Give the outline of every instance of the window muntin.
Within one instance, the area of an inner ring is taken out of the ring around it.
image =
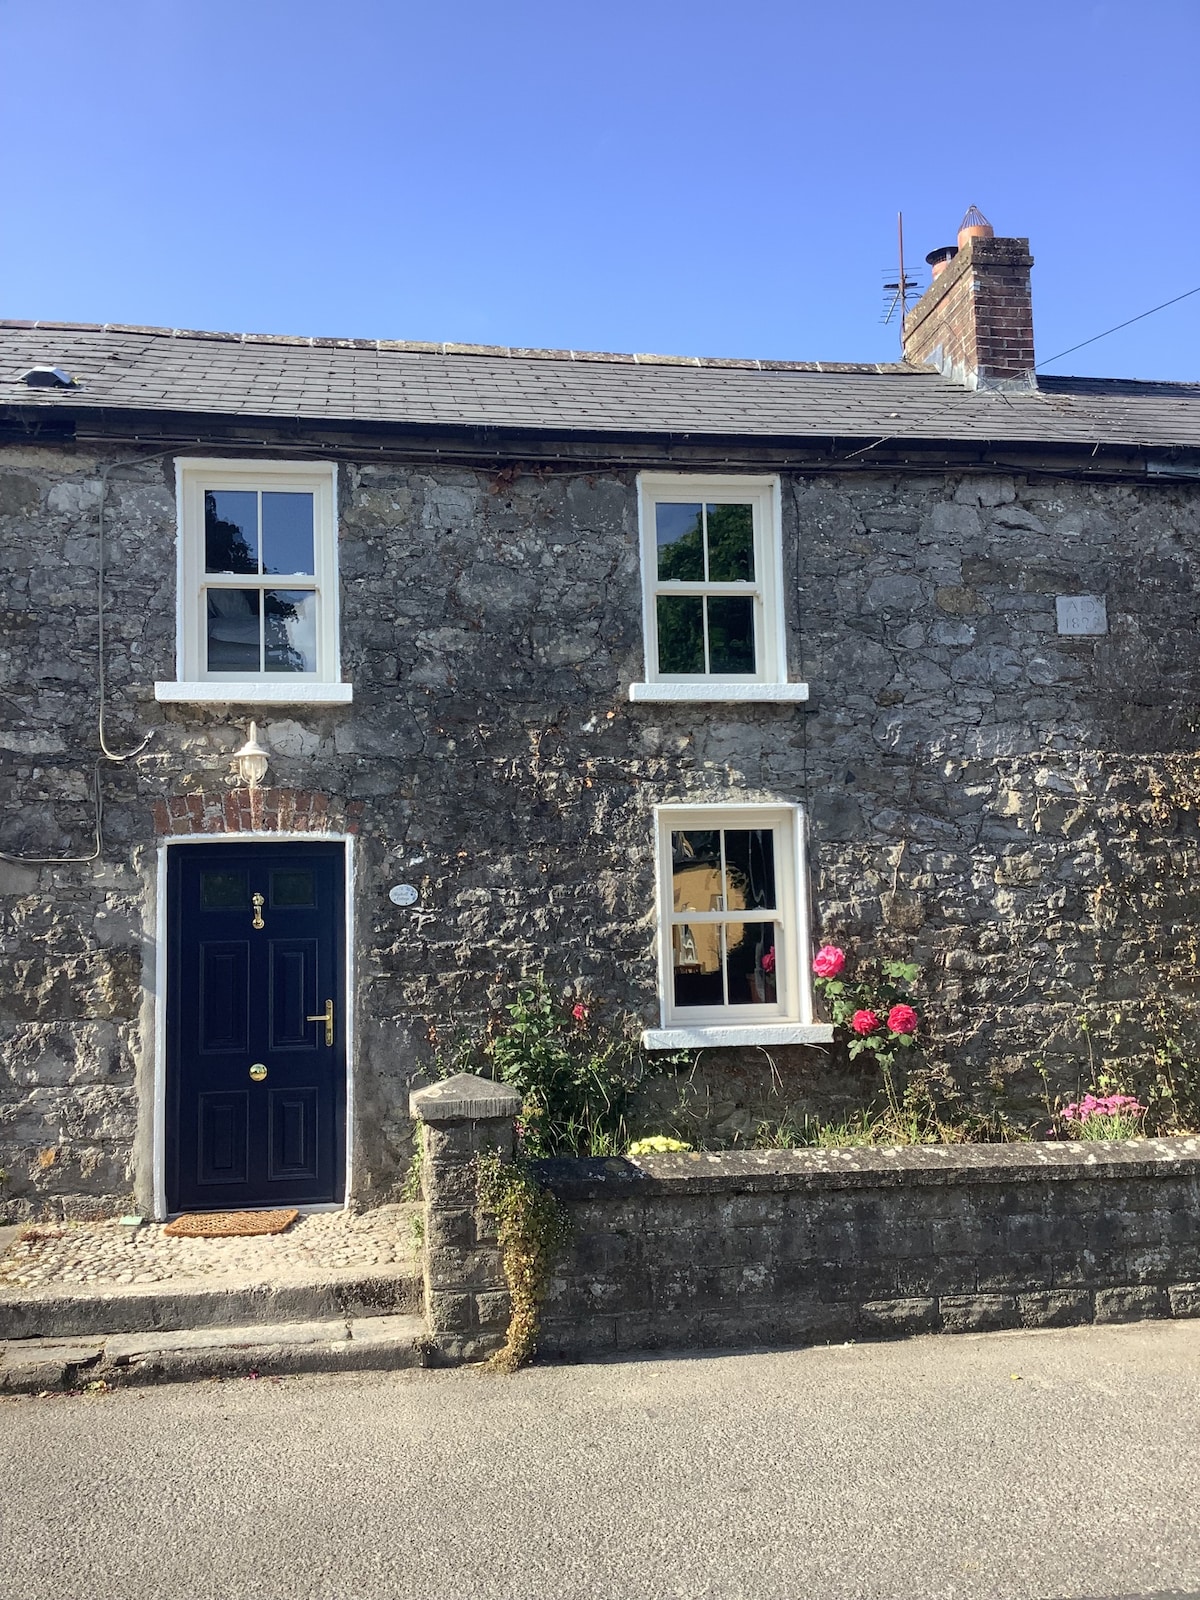
[[[802,945],[797,857],[800,824],[794,807],[760,808],[682,807],[659,810],[659,877],[663,1026],[684,1023],[716,1024],[797,1020],[809,1013],[803,1001],[798,955]]]
[[[198,459],[178,462],[180,494],[180,679],[216,682],[338,683],[334,468],[323,464]]]
[[[735,682],[777,682],[785,676],[779,584],[778,480],[735,478],[708,479],[646,474],[640,479],[648,682],[668,683]]]

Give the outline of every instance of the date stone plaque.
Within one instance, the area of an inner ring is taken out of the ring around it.
[[[1056,596],[1057,624],[1058,634],[1072,636],[1105,635],[1108,631],[1106,601],[1103,596]]]

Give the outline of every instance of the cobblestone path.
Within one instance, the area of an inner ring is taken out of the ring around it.
[[[418,1207],[396,1204],[357,1214],[341,1211],[301,1216],[284,1234],[214,1239],[166,1237],[161,1224],[123,1225],[118,1221],[34,1223],[24,1228],[0,1259],[0,1290],[17,1287],[205,1282],[223,1278],[272,1283],[342,1270],[378,1268],[391,1274],[411,1260],[415,1245],[411,1218]]]

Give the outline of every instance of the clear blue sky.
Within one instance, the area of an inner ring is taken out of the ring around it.
[[[973,201],[1003,234],[1031,238],[1039,360],[1200,283],[1199,0],[1004,0],[988,5],[837,0],[607,0],[604,5],[512,0],[0,0],[0,314],[17,317],[696,354],[863,361],[894,358],[896,332],[880,326],[882,270],[894,264],[896,210],[903,208],[911,258],[949,241]],[[1200,295],[1050,367],[1059,371],[1200,380]]]

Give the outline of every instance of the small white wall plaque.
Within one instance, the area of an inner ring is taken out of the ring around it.
[[[1105,596],[1057,596],[1056,601],[1058,634],[1079,636],[1107,634],[1108,630],[1106,603]]]
[[[398,906],[410,906],[418,900],[418,891],[416,887],[410,884],[398,884],[389,890],[389,899]]]

